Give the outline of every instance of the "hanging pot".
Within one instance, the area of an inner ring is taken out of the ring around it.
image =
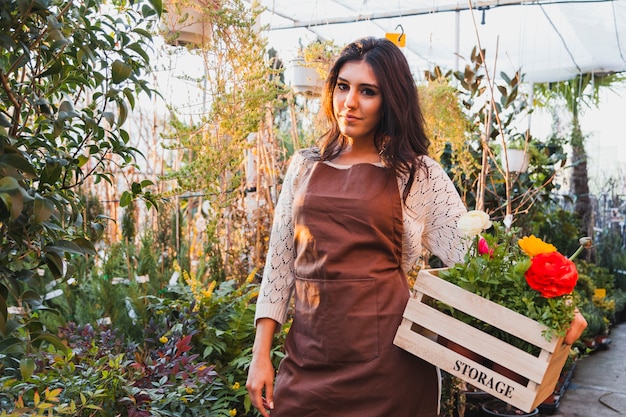
[[[218,7],[217,0],[164,0],[164,8],[168,11],[163,16],[161,31],[167,43],[171,45],[191,45],[199,47],[207,43],[212,38],[212,27],[208,10],[214,9]]]
[[[291,66],[291,87],[294,93],[302,93],[312,95],[320,95],[324,85],[324,81],[319,74],[316,68],[311,66],[306,65],[304,58],[296,58],[290,62]]]
[[[507,148],[506,153],[507,158],[505,159],[504,155],[502,156],[503,164],[508,161],[508,172],[527,172],[529,165],[529,154],[522,149],[511,149]]]

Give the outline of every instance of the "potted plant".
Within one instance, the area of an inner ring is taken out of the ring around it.
[[[502,150],[501,161],[504,170],[511,173],[515,172],[522,173],[527,171],[530,163],[530,157],[534,148],[534,146],[530,140],[523,134],[515,134]]]
[[[304,47],[300,47],[298,56],[291,61],[291,86],[294,93],[302,93],[315,96],[321,94],[327,74],[331,65],[339,51],[338,47],[331,41],[323,41],[317,40]]]
[[[439,272],[440,277],[464,289],[496,303],[545,325],[550,331],[543,334],[547,340],[565,335],[573,318],[576,307],[573,291],[579,276],[572,259],[579,254],[581,249],[592,244],[589,238],[580,239],[581,248],[569,259],[557,252],[556,247],[531,235],[520,239],[516,228],[506,228],[503,224],[490,221],[488,215],[481,211],[473,210],[459,220],[459,226],[471,241],[465,261]],[[497,337],[507,337],[497,329],[465,315],[464,319],[473,325]],[[519,341],[513,341],[531,352],[533,348]],[[493,233],[482,233],[489,229]],[[451,314],[459,314],[453,310]]]
[[[300,93],[314,95],[319,95],[322,90],[324,82],[315,67],[308,64],[303,57],[297,57],[290,61],[291,67],[290,66],[291,74],[291,87],[295,94]]]
[[[167,12],[163,15],[162,30],[163,35],[167,43],[173,45],[192,45],[198,47],[207,43],[212,37],[212,26],[211,11],[219,9],[219,0],[164,0],[164,7]]]
[[[575,316],[577,300],[572,293],[577,281],[577,271],[573,261],[558,253],[555,247],[533,236],[518,238],[516,229],[491,221],[485,212],[473,210],[459,220],[458,225],[471,241],[465,261],[444,269],[420,271],[403,316],[406,320],[401,325],[396,335],[395,344],[515,407],[530,413],[552,392],[571,349],[562,342]],[[592,242],[585,238],[573,257]],[[450,342],[458,345],[468,352],[459,352]],[[438,336],[430,339],[423,329]],[[484,233],[489,228],[493,233]]]

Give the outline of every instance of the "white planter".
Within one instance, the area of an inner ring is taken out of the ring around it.
[[[293,59],[290,63],[291,81],[291,86],[295,94],[296,93],[301,93],[313,95],[317,95],[321,94],[324,85],[324,81],[320,76],[316,68],[309,66],[305,66],[305,62],[303,58]]]
[[[167,43],[173,45],[191,45],[201,46],[210,40],[212,36],[212,26],[208,15],[205,11],[215,7],[214,2],[210,0],[164,0],[164,7],[168,10],[163,15],[163,19],[161,31]]]
[[[529,165],[529,154],[522,149],[506,149],[507,158],[505,159],[504,155],[502,156],[503,162],[502,160],[503,167],[508,160],[508,172],[527,172]]]

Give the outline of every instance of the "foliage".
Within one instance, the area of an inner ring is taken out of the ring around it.
[[[79,327],[70,325],[62,331],[63,338],[69,342],[70,350],[65,353],[49,349],[37,368],[21,382],[14,378],[3,378],[6,395],[15,401],[16,407],[9,415],[35,415],[40,406],[39,394],[53,387],[56,396],[45,398],[46,407],[53,415],[84,416],[172,416],[181,415],[210,416],[211,391],[217,386],[214,369],[198,359],[198,355],[191,353],[191,335],[172,334],[170,338],[163,339],[146,352],[133,343],[126,343],[121,335],[107,328]]]
[[[579,221],[574,214],[570,211],[565,210],[553,204],[544,203],[534,212],[532,217],[527,216],[528,221],[522,222],[526,234],[532,234],[556,246],[561,253],[574,253],[578,246]]]
[[[499,84],[494,82],[484,65],[485,51],[474,48],[463,71],[443,73],[439,67],[425,74],[429,84],[419,90],[425,109],[431,109],[426,114],[433,139],[433,152],[453,179],[467,206],[481,209],[500,219],[509,214],[530,218],[539,204],[551,201],[551,192],[559,185],[552,183],[557,170],[563,167],[566,158],[560,142],[556,137],[541,141],[533,139],[528,132],[519,130],[519,119],[526,116],[529,111],[526,98],[522,90],[523,74],[518,72],[512,75],[501,73]],[[503,160],[504,149],[516,139],[522,140],[530,155],[530,170],[524,173],[511,173],[498,162]],[[462,114],[458,113],[459,103]]]
[[[598,265],[606,268],[611,271],[620,270],[626,270],[626,248],[623,243],[623,233],[616,227],[599,232],[597,237],[598,243],[596,253],[595,260]]]
[[[468,236],[472,239],[465,261],[440,272],[440,277],[459,286],[464,289],[519,313],[544,325],[548,329],[543,333],[546,339],[564,336],[574,316],[575,298],[571,293],[576,283],[560,282],[561,277],[554,277],[552,282],[544,285],[551,286],[565,284],[557,291],[535,288],[536,283],[530,279],[529,273],[541,255],[555,250],[544,242],[532,244],[537,248],[537,252],[529,252],[528,245],[518,244],[518,230],[514,228],[507,230],[502,224],[495,222],[492,224],[484,223],[485,228],[491,228],[491,233],[484,233],[479,236],[480,230]],[[452,314],[493,335],[500,335],[499,331],[469,316],[452,311]],[[569,291],[564,289],[570,285]],[[560,274],[563,269],[558,269]]]
[[[428,78],[428,84],[417,88],[420,99],[420,103],[428,131],[428,135],[431,141],[429,152],[436,160],[440,161],[461,192],[463,197],[467,200],[467,193],[472,190],[463,186],[466,180],[472,178],[480,169],[480,156],[465,133],[470,129],[469,122],[460,105],[458,92],[443,75],[435,71]]]
[[[245,390],[245,384],[255,332],[254,321],[255,303],[258,292],[258,284],[254,284],[255,270],[240,284],[237,279],[229,279],[219,283],[215,281],[203,282],[193,274],[182,272],[185,284],[170,289],[172,300],[152,298],[151,308],[153,315],[169,322],[161,327],[176,329],[180,323],[188,322],[193,323],[194,333],[194,344],[204,361],[214,365],[222,385],[214,394],[216,399],[212,409],[218,415],[226,414],[236,410],[237,415],[253,415],[253,411]],[[276,366],[282,357],[281,348],[285,333],[277,334],[273,356]],[[167,314],[172,311],[185,313],[176,313],[175,318]],[[187,304],[192,308],[186,309]]]
[[[299,50],[299,54],[304,60],[304,65],[315,68],[322,80],[326,80],[331,67],[341,50],[341,47],[336,44],[333,40],[316,40],[303,47],[302,44]]]
[[[129,134],[122,126],[139,96],[154,93],[143,78],[149,66],[147,51],[151,43],[151,36],[146,25],[159,14],[159,3],[141,2],[130,6],[124,1],[113,2],[112,15],[101,14],[105,4],[99,0],[83,3],[66,0],[34,1],[3,0],[0,12],[0,149],[0,350],[3,364],[15,374],[17,368],[24,370],[33,351],[50,343],[60,345],[59,339],[45,329],[38,317],[30,312],[43,308],[45,285],[52,279],[68,279],[75,273],[82,256],[96,253],[91,238],[99,236],[103,225],[98,221],[85,222],[82,198],[77,189],[90,177],[98,181],[112,181],[114,177],[105,167],[108,160],[122,166],[132,165],[138,151],[128,145]],[[149,183],[133,184],[135,194],[155,203],[150,193],[143,189]]]
[[[580,117],[585,107],[599,104],[599,92],[601,88],[608,88],[612,89],[617,85],[622,84],[625,79],[624,74],[614,74],[600,75],[592,73],[578,75],[573,79],[552,83],[538,83],[533,86],[536,97],[536,104],[546,107],[550,107],[554,110],[563,105],[571,115],[571,130],[568,134],[570,144],[572,148],[572,170],[571,177],[572,193],[574,197],[574,211],[581,221],[581,230],[584,234],[591,235],[593,224],[590,216],[591,210],[591,201],[589,197],[587,158],[584,144],[586,139],[580,124]]]
[[[191,192],[202,197],[202,202],[210,207],[206,213],[208,251],[220,257],[217,267],[223,270],[225,275],[244,275],[259,259],[267,229],[255,227],[269,222],[272,208],[272,187],[277,186],[279,170],[276,164],[277,156],[271,130],[271,112],[284,88],[277,76],[279,72],[265,56],[266,43],[256,27],[260,9],[250,7],[242,0],[220,1],[220,8],[206,8],[203,16],[212,29],[212,36],[198,50],[185,52],[201,55],[205,69],[205,93],[208,109],[200,120],[184,121],[175,114],[172,123],[172,130],[168,135],[168,146],[181,151],[181,166],[177,171],[169,173],[164,177],[177,183],[167,197]],[[201,207],[189,201],[186,208],[190,220]],[[259,178],[249,185],[245,180],[254,177]],[[182,256],[178,256],[179,261],[183,263]]]
[[[206,283],[187,271],[180,271],[182,279],[159,296],[149,295],[144,298],[149,314],[144,318],[140,317],[143,337],[139,343],[131,340],[118,330],[109,326],[75,325],[71,323],[59,329],[59,337],[66,342],[57,348],[48,348],[34,361],[30,373],[21,377],[6,374],[0,380],[6,397],[16,408],[6,415],[34,415],[41,403],[55,415],[107,417],[118,416],[209,416],[256,415],[247,398],[244,383],[251,356],[250,351],[254,337],[254,304],[259,286],[253,283],[254,273],[244,280],[230,279],[219,284],[215,281]],[[281,359],[280,348],[276,347],[274,357],[276,362]]]

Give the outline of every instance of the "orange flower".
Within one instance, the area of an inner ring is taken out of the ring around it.
[[[518,244],[523,251],[530,257],[532,258],[540,254],[548,253],[557,252],[557,249],[554,245],[547,243],[533,235],[531,235],[518,240]]]

